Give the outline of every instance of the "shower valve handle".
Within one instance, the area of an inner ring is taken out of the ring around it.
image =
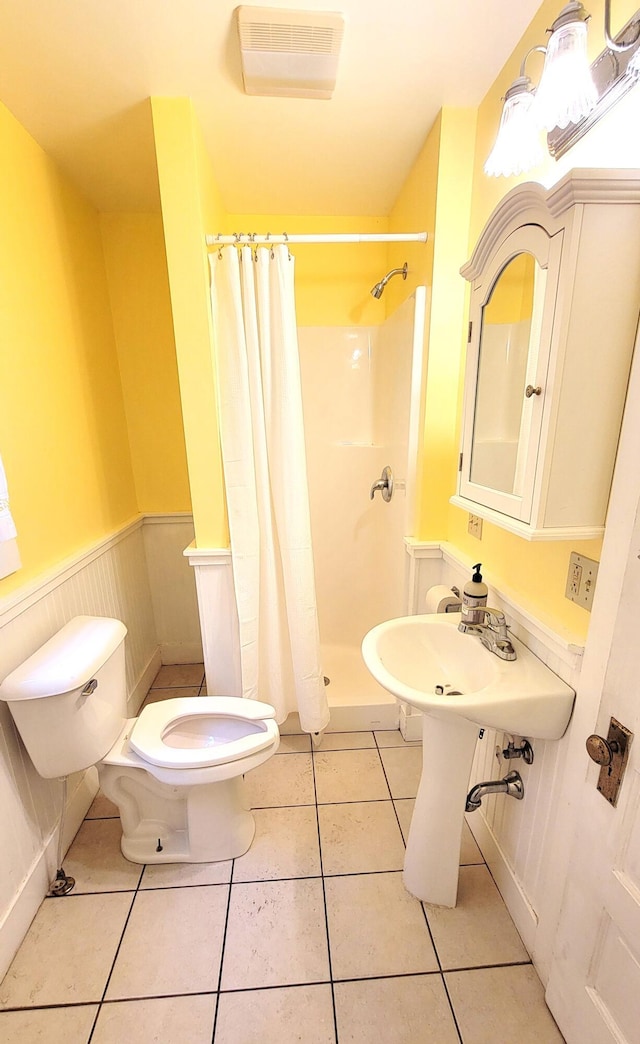
[[[373,483],[370,490],[370,499],[374,500],[375,492],[381,490],[383,500],[388,503],[391,499],[393,494],[394,483],[392,470],[389,466],[385,466],[382,472],[380,479]]]

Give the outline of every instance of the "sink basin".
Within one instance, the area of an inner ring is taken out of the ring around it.
[[[476,724],[532,739],[560,739],[568,726],[575,693],[538,659],[527,647],[511,637],[518,659],[511,661],[502,660],[483,646],[478,636],[457,631],[460,613],[410,616],[385,622],[373,628],[363,639],[362,653],[366,666],[375,679],[392,694],[421,711],[439,716],[458,716]]]
[[[393,695],[423,712],[423,766],[406,848],[403,880],[408,891],[425,902],[451,907],[456,905],[461,835],[470,773],[481,726],[532,739],[559,740],[568,726],[575,693],[515,638],[511,638],[518,658],[506,662],[484,647],[478,636],[457,631],[460,614],[441,614],[404,617],[379,624],[365,636],[362,646],[363,659],[372,676]]]

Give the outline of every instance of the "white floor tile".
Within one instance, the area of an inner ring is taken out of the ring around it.
[[[135,890],[142,874],[143,867],[124,858],[120,847],[122,828],[119,819],[108,819],[84,820],[64,860],[65,872],[76,879],[74,895],[82,893]]]
[[[85,818],[89,820],[109,818],[119,818],[119,812],[117,806],[100,791],[98,791]]]
[[[209,886],[141,892],[137,894],[108,987],[106,999],[125,999],[173,994],[202,993],[217,989],[228,894],[228,886]]]
[[[405,851],[392,800],[384,801],[322,805],[318,809],[324,875],[364,873],[372,871],[390,871],[402,869]]]
[[[230,881],[231,876],[232,860],[207,863],[181,863],[149,864],[145,867],[140,886],[141,889],[169,888],[202,885],[225,884]]]
[[[107,980],[133,898],[131,892],[47,898],[40,908],[0,988],[0,1008],[47,1005],[61,1005],[101,1000]]]
[[[317,798],[319,804],[337,802],[353,802],[385,799],[389,799],[389,791],[382,768],[378,750],[350,750],[348,751],[319,752],[314,755],[314,762]]]
[[[221,986],[223,990],[247,989],[255,987],[300,984],[326,981],[329,977],[329,969],[322,883],[318,878],[277,881],[233,885],[229,913]]]
[[[421,746],[421,740],[406,742],[399,729],[396,730],[389,730],[375,731],[375,737],[378,747],[382,748],[393,747],[412,747]]]
[[[381,873],[344,877],[327,878],[325,882],[332,966],[334,979],[365,978],[437,971],[438,965],[420,903],[403,888],[401,873]]]
[[[0,1040],[5,1044],[87,1044],[98,1008],[96,1004],[73,1007],[40,1009],[11,1012],[0,1012]]]
[[[285,757],[272,757],[260,766],[245,775],[247,798],[252,808],[258,808],[297,805],[315,805],[315,793],[313,781],[312,754],[308,753],[290,754]]]
[[[479,1044],[492,1044],[499,1040],[511,1040],[523,1044],[562,1044],[564,1039],[557,1027],[544,1001],[544,989],[532,965],[507,967],[480,969],[447,973],[445,978],[463,1040]]]
[[[194,686],[166,687],[151,688],[141,706],[140,710],[152,703],[163,702],[170,699],[198,697],[199,691],[199,684]]]
[[[161,667],[153,682],[151,687],[155,689],[160,688],[171,687],[200,686],[204,678],[204,666],[201,662],[194,664],[185,664],[167,665]]]
[[[381,749],[380,754],[391,792],[393,798],[415,798],[422,771],[422,745],[414,746],[406,745],[402,747],[393,747]]]
[[[308,734],[302,735],[281,735],[277,754],[290,753],[305,753],[311,751],[311,738]]]
[[[256,833],[249,851],[234,861],[233,872],[233,881],[252,881],[319,876],[321,872],[316,810],[313,805],[255,810]]]
[[[362,732],[334,733],[325,733],[321,743],[317,751],[322,752],[336,750],[375,748],[375,743],[372,731],[364,731]]]
[[[484,866],[468,866],[460,868],[457,906],[451,909],[424,903],[436,947],[442,966],[445,970],[530,960],[488,869]]]
[[[312,985],[236,993],[224,993],[220,995],[215,1037],[215,1044],[311,1044],[335,1044],[333,1009],[330,985]]]
[[[426,1044],[458,1044],[459,1039],[440,975],[432,974],[341,983],[335,984],[335,997],[339,1044]]]
[[[158,1044],[210,1044],[212,1037],[217,997],[213,994],[114,1002],[102,1004],[91,1044]]]

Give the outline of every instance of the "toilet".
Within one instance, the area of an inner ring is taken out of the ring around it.
[[[215,696],[175,698],[146,706],[137,718],[127,719],[124,642],[127,631],[121,620],[84,616],[76,617],[0,683],[0,699],[7,703],[36,770],[45,778],[63,777],[96,765],[103,792],[118,806],[122,827],[122,855],[135,863],[200,862],[227,860],[243,854],[251,846],[256,826],[244,794],[244,774],[267,760],[280,746],[274,708],[267,704],[237,697]]]

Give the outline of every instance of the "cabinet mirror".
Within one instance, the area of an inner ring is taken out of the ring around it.
[[[532,411],[528,400],[536,393],[535,378],[539,350],[541,307],[544,297],[545,272],[531,252],[519,252],[505,265],[494,282],[482,311],[470,467],[470,479],[474,484],[508,494],[521,497],[530,440]]]

